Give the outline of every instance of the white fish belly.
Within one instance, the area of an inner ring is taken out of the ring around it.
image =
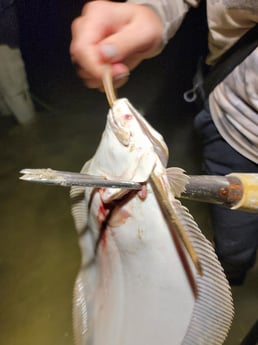
[[[127,100],[122,99],[117,101],[109,112],[106,127],[99,146],[94,156],[84,167],[82,172],[113,179],[126,179],[139,182],[151,181],[139,192],[125,190],[73,187],[71,193],[73,206],[72,211],[78,233],[82,256],[82,265],[75,285],[74,308],[74,329],[76,345],[222,345],[230,327],[233,315],[233,308],[230,288],[213,248],[203,235],[187,210],[173,196],[165,167],[167,159],[167,149],[162,137],[152,128],[130,104]],[[178,234],[183,228],[199,259],[203,275],[198,275],[187,253],[175,232],[173,226]],[[178,187],[186,181],[174,174],[174,185]],[[156,197],[151,187],[155,188]]]
[[[165,220],[150,186],[148,186],[147,196],[143,201],[136,195],[110,218],[102,233],[94,258],[88,255],[87,244],[90,237],[94,238],[94,233],[90,234],[93,229],[98,229],[102,226],[99,220],[104,211],[98,192],[94,197],[91,206],[91,211],[84,246],[84,263],[88,262],[83,269],[83,275],[87,282],[87,288],[90,292],[87,298],[88,320],[88,340],[87,345],[134,345],[181,344],[190,321],[195,300],[185,272]]]

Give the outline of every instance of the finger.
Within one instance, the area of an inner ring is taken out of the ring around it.
[[[128,68],[124,65],[119,63],[110,66],[111,68],[111,72],[113,80],[115,87],[119,87],[124,84],[125,84],[129,77],[129,72]],[[83,81],[83,82],[87,87],[92,88],[101,88],[102,83],[102,79],[92,78],[92,75],[85,70],[77,66],[76,69],[77,74]]]
[[[92,77],[99,79],[102,73],[103,64],[108,62],[117,55],[115,46],[107,49],[106,53],[100,55],[99,46],[104,39],[110,36],[128,21],[128,11],[125,11],[123,6],[121,9],[121,4],[102,1],[95,1],[87,4],[83,9],[82,16],[74,20],[72,24],[72,41],[70,47],[70,52],[72,61],[80,65],[81,68],[91,72]],[[112,15],[113,20],[110,20],[110,15]]]
[[[101,58],[98,52],[95,44],[89,43],[90,38],[87,33],[88,29],[83,18],[77,18],[72,25],[72,32],[73,37],[70,46],[70,53],[72,62],[77,66],[81,73],[82,70],[89,75],[99,78],[100,73],[99,68],[99,59]]]
[[[102,82],[96,79],[83,79],[83,82],[88,88],[93,89],[101,89],[102,86]]]
[[[160,23],[160,19],[156,18],[156,25],[151,22],[143,28],[142,27],[141,14],[138,19],[125,25],[99,42],[99,51],[101,56],[104,61],[117,62],[121,62],[133,56],[137,59],[149,58],[157,54],[160,50],[162,43],[162,27]],[[145,7],[143,11],[146,15],[145,11],[150,11],[154,17],[158,16],[152,10],[144,6]]]
[[[129,76],[122,78],[118,80],[113,80],[113,84],[115,89],[117,89],[123,86],[128,81],[129,77]],[[102,85],[98,88],[101,92],[105,92],[103,85]]]

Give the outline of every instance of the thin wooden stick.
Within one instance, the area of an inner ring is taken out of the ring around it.
[[[103,84],[106,96],[110,107],[112,108],[114,103],[115,102],[117,98],[113,83],[113,81],[111,73],[111,69],[109,65],[108,64],[105,68],[105,70],[103,76]]]

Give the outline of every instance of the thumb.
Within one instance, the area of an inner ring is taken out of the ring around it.
[[[123,28],[107,37],[100,42],[99,51],[102,61],[113,64],[118,63],[127,64],[127,68],[132,68],[143,60],[154,56],[160,52],[162,43],[162,29],[159,18],[157,21],[157,25],[154,25],[154,21],[147,22],[143,29],[142,27],[142,21],[138,20],[138,21],[125,26]],[[130,61],[134,61],[133,65],[127,63]]]
[[[103,58],[106,58],[115,62],[121,61],[133,58],[137,53],[147,58],[154,56],[163,48],[163,30],[164,32],[163,24],[158,14],[153,9],[148,6],[142,6],[130,4],[133,7],[129,8],[129,12],[128,17],[124,18],[122,24],[115,26],[115,30],[103,39],[101,43],[102,48]]]
[[[112,68],[112,75],[115,80],[120,80],[124,79],[129,76],[130,70],[126,63],[122,61],[121,54],[120,52],[119,54],[119,50],[115,44],[109,43],[102,43],[99,48],[99,51],[103,61],[106,63],[110,64]]]

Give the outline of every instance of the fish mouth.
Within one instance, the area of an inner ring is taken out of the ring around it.
[[[129,146],[131,139],[132,136],[131,131],[128,125],[129,119],[131,120],[133,115],[132,114],[128,115],[122,115],[122,111],[120,108],[120,104],[119,104],[121,100],[119,100],[114,103],[112,108],[110,110],[108,118],[109,120],[109,124],[115,135],[120,143],[124,146]],[[117,114],[121,114],[118,117]]]

